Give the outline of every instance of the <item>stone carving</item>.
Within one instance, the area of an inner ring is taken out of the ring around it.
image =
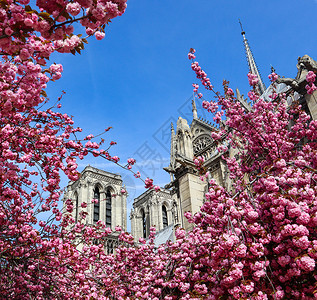
[[[172,214],[174,222],[174,224],[177,224],[179,222],[178,215],[178,211],[176,201],[173,202],[172,210]]]
[[[79,185],[79,180],[77,181],[73,183],[72,182],[71,189],[71,190],[75,190]]]
[[[310,56],[306,55],[302,56],[304,57],[299,57],[298,60],[297,66],[296,66],[298,70],[305,69],[311,71],[317,72],[317,62],[313,60]]]
[[[115,185],[121,185],[122,183],[122,181],[109,177],[104,175],[92,173],[89,173],[88,176],[101,181],[105,181]]]
[[[196,139],[193,143],[194,154],[196,155],[201,151],[209,146],[212,142],[211,138],[208,137],[208,136],[204,136]]]
[[[299,83],[302,82],[301,78],[303,69],[304,70],[312,71],[317,72],[317,62],[307,55],[302,56],[304,57],[298,57],[298,62],[296,66],[298,70],[298,73],[295,79],[291,78],[278,78],[276,82],[279,83],[283,83],[291,87],[296,91],[300,91],[300,87]]]
[[[288,78],[279,78],[275,81],[278,83],[283,83],[287,85],[292,87],[295,91],[298,91],[299,89],[299,85],[297,80],[296,79]]]
[[[159,193],[158,191],[158,196],[164,198],[171,198],[171,197],[170,193],[164,193],[160,191]]]
[[[211,173],[219,169],[220,168],[220,164],[218,163],[211,165],[209,169],[209,170]]]

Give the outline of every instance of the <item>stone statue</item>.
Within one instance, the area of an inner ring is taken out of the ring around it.
[[[172,214],[174,222],[174,224],[177,224],[179,222],[178,217],[178,213],[176,201],[174,201],[173,204],[172,210]]]
[[[316,73],[317,71],[317,62],[313,60],[310,56],[306,55],[303,56],[298,58],[298,62],[296,66],[298,70],[298,71],[297,75],[295,79],[289,78],[278,78],[276,82],[279,83],[283,83],[291,87],[296,91],[299,91],[300,87],[299,84],[302,80],[302,72],[303,70],[312,71]]]

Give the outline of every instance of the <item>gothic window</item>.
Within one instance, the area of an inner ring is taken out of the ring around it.
[[[196,155],[201,151],[209,146],[211,143],[212,142],[210,138],[206,136],[204,136],[195,140],[193,144],[194,152],[195,156]]]
[[[98,221],[100,218],[100,192],[98,187],[95,187],[94,194],[94,199],[98,200],[97,201],[97,204],[96,202],[94,203],[93,220],[94,223]]]
[[[78,220],[79,210],[78,194],[76,191],[74,196],[75,200],[75,222],[76,224]]]
[[[106,227],[111,227],[111,212],[112,208],[111,201],[112,200],[111,197],[111,192],[109,188],[106,193]]]
[[[146,218],[144,210],[142,209],[141,211],[142,221],[143,237],[144,238],[148,237],[147,236],[147,227],[146,229],[147,225],[146,222]]]
[[[168,225],[167,211],[165,206],[163,204],[162,209],[162,214],[163,224],[163,228],[166,228]]]

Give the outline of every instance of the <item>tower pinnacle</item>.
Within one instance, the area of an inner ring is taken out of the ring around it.
[[[258,80],[259,80],[257,85],[256,87],[258,91],[259,94],[262,95],[266,89],[265,85],[263,81],[257,66],[256,64],[251,50],[247,38],[246,40],[245,32],[243,29],[240,19],[239,18],[239,22],[241,29],[241,34],[243,37],[243,41],[246,53],[246,56],[249,68],[249,72],[257,76]]]
[[[172,121],[171,123],[171,131],[172,135],[175,135],[174,127]]]
[[[194,96],[192,100],[192,105],[193,119],[197,119],[198,118],[196,105],[195,102],[194,98],[195,100]]]

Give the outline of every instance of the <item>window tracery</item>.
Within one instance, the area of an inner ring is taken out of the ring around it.
[[[201,137],[196,139],[193,143],[193,147],[194,153],[195,155],[201,151],[206,148],[210,145],[211,145],[212,141],[208,136],[203,136]]]
[[[95,224],[100,218],[100,192],[98,187],[95,187],[94,192],[94,199],[98,201],[97,202],[94,202],[93,221]]]

